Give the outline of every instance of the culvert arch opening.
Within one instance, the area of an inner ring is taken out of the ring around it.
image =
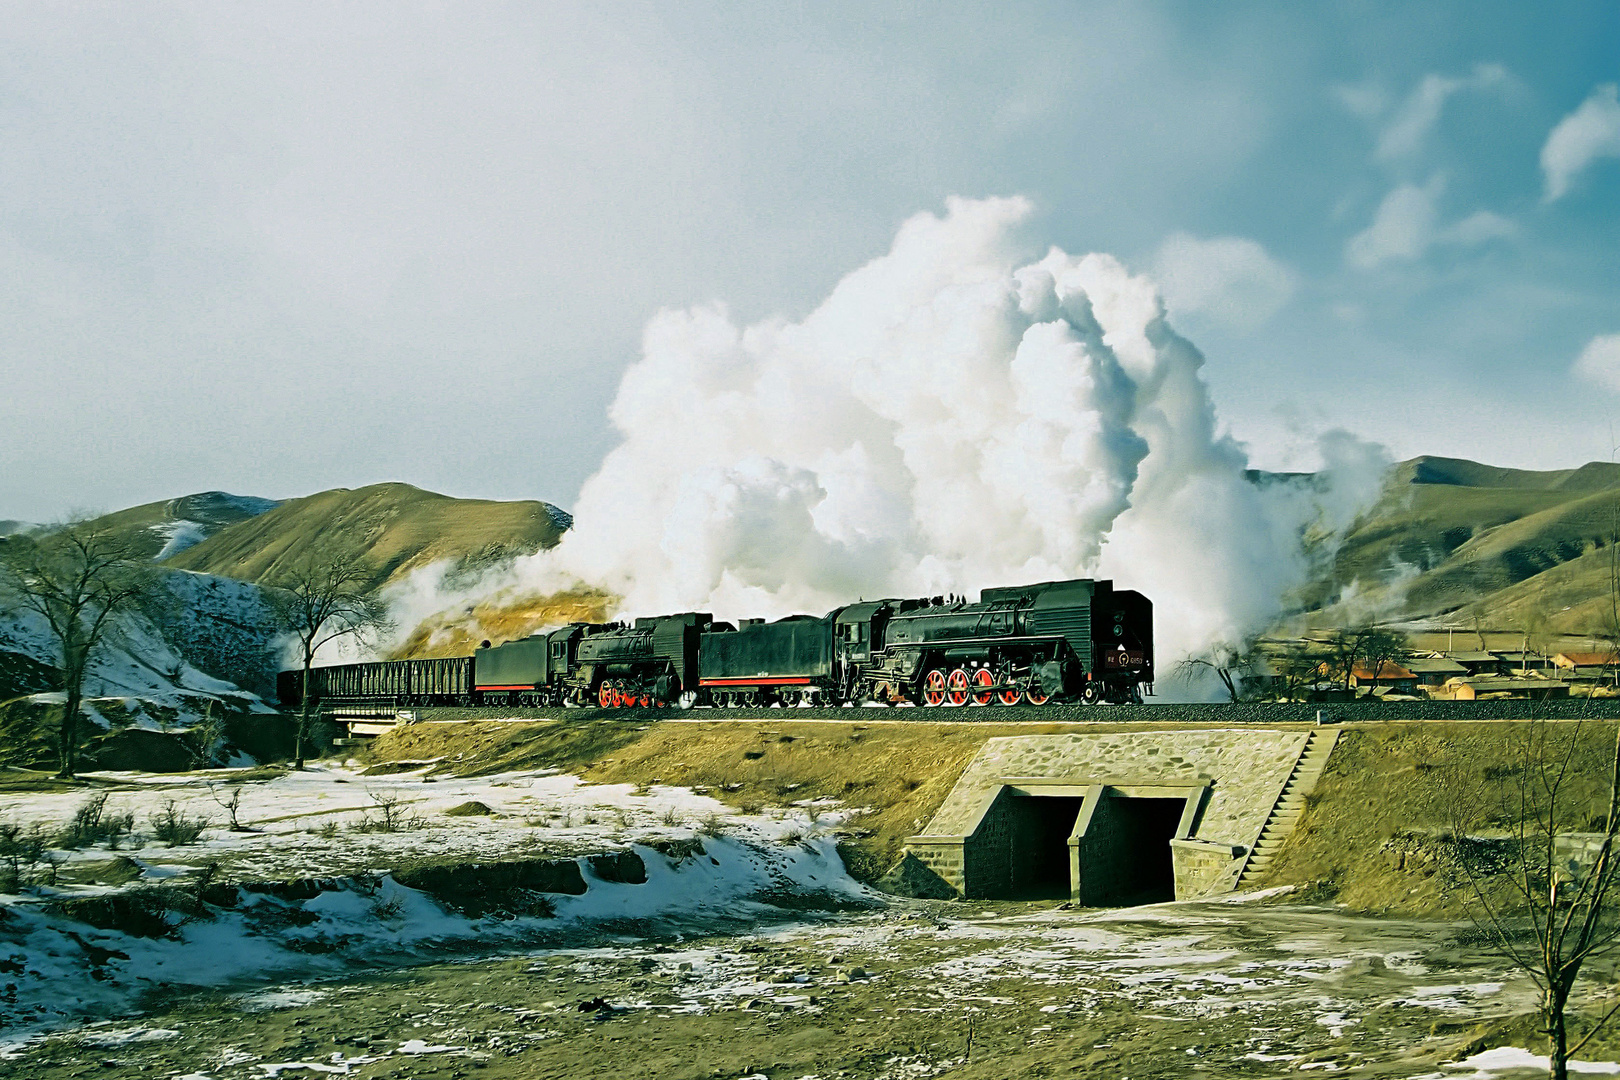
[[[997,867],[985,876],[984,897],[1033,900],[1068,898],[1084,906],[1127,906],[1168,901],[1177,897],[1172,841],[1186,837],[1194,826],[1207,786],[1170,788],[1153,785],[1013,782],[1003,785],[988,816],[994,823],[985,839],[998,851],[982,851]]]

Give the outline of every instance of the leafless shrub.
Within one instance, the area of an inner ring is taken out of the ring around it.
[[[238,815],[243,790],[239,784],[225,787],[210,782],[209,789],[212,799],[227,812],[230,830],[234,832],[248,831],[239,824]]]
[[[370,910],[373,917],[381,921],[388,922],[397,919],[403,914],[404,904],[403,897],[397,895],[387,900],[379,900],[372,905]]]
[[[92,846],[97,843],[105,842],[115,851],[123,839],[133,835],[134,813],[115,814],[106,812],[107,792],[96,792],[89,796],[76,810],[73,818],[57,838],[58,847],[76,849]]]
[[[191,758],[194,768],[205,768],[214,764],[219,755],[225,736],[224,720],[214,714],[215,702],[210,701],[206,705],[204,715],[188,732],[187,751]],[[237,830],[233,822],[232,829]]]
[[[166,800],[162,808],[150,816],[154,838],[172,846],[182,846],[195,843],[210,824],[207,818],[190,816],[180,809],[173,798]]]
[[[375,822],[374,831],[391,833],[399,830],[403,824],[403,812],[400,807],[402,796],[395,792],[367,791],[368,797],[375,806],[377,815]]]
[[[15,893],[25,886],[33,884],[55,885],[59,861],[48,849],[46,837],[42,829],[37,825],[26,828],[15,822],[0,820],[0,893]]]

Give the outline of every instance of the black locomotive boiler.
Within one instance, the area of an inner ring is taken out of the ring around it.
[[[955,598],[867,601],[836,610],[823,618],[797,616],[771,623],[745,624],[735,631],[703,634],[700,652],[700,686],[720,705],[823,704],[875,701],[930,706],[1043,705],[1050,701],[1123,702],[1140,700],[1142,686],[1153,682],[1152,607],[1140,592],[1113,589],[1111,581],[1073,580],[985,590],[976,604]]]

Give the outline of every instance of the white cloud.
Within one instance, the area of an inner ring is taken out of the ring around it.
[[[1578,375],[1616,393],[1620,393],[1620,333],[1596,336],[1588,343],[1574,363],[1572,370]]]
[[[1576,176],[1597,158],[1620,157],[1620,99],[1615,83],[1597,86],[1581,105],[1557,124],[1551,132],[1541,152],[1541,165],[1545,178],[1545,200],[1550,202],[1567,194]]]
[[[1349,241],[1346,256],[1351,265],[1368,271],[1390,261],[1412,261],[1422,256],[1436,244],[1450,244],[1468,247],[1511,235],[1517,230],[1513,221],[1488,211],[1478,211],[1451,225],[1443,227],[1439,224],[1437,202],[1445,187],[1444,177],[1437,173],[1425,185],[1402,184],[1391,191],[1381,202],[1370,226]]]
[[[1292,296],[1296,287],[1294,272],[1273,257],[1257,242],[1243,237],[1217,237],[1205,240],[1181,231],[1167,237],[1153,259],[1153,272],[1172,314],[1200,313],[1240,329],[1254,329],[1269,320]]]
[[[1424,186],[1405,184],[1398,186],[1383,199],[1369,227],[1351,239],[1347,249],[1347,257],[1351,264],[1361,269],[1372,269],[1390,260],[1412,260],[1422,255],[1433,242],[1435,232],[1436,200],[1444,186],[1443,178],[1437,174]]]
[[[1503,216],[1487,211],[1477,211],[1441,232],[1437,238],[1442,241],[1467,246],[1477,245],[1493,239],[1505,238],[1518,232],[1516,224]]]
[[[1359,118],[1370,121],[1381,115],[1388,106],[1388,96],[1384,88],[1375,81],[1369,80],[1359,84],[1338,86],[1333,89],[1334,96],[1347,111]]]
[[[1386,161],[1408,156],[1420,149],[1424,141],[1439,119],[1446,101],[1459,91],[1485,91],[1505,84],[1510,80],[1507,71],[1497,64],[1478,64],[1467,78],[1452,78],[1434,74],[1426,75],[1396,111],[1391,121],[1380,135],[1376,152],[1377,159]]]

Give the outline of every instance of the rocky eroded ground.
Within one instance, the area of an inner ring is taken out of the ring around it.
[[[607,927],[579,946],[372,970],[310,982],[199,991],[154,1002],[139,1019],[118,1019],[41,1037],[13,1049],[5,1069],[20,1080],[81,1076],[253,1080],[276,1076],[742,1078],[917,1078],[1273,1076],[1303,1074],[1448,1078],[1535,1075],[1524,1052],[1495,1049],[1531,1003],[1531,985],[1471,943],[1465,927],[1346,916],[1329,910],[1246,903],[1191,903],[1112,911],[1080,911],[1053,904],[971,904],[900,901],[878,911],[808,914],[746,933],[706,937],[700,921],[615,940]]]

